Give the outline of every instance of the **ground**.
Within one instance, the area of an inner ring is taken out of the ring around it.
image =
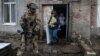
[[[32,55],[41,56],[63,56],[61,55],[65,56],[69,56],[68,55],[73,56],[77,55],[75,56],[82,56],[83,55],[82,51],[83,52],[81,48],[79,48],[81,47],[76,44],[77,45],[71,45],[71,43],[70,43],[65,40],[58,41],[60,42],[52,45],[48,45],[46,44],[46,40],[41,40],[43,41],[38,41],[39,43],[39,54],[32,54],[34,53],[30,50],[25,52],[24,56],[34,56]],[[4,38],[2,39],[0,39],[1,41],[5,42],[11,42],[13,50],[13,56],[16,56],[17,51],[17,46],[19,45],[19,41],[14,38],[14,41],[13,38],[6,39]],[[8,41],[6,41],[7,39]],[[15,45],[16,47],[14,47]],[[9,40],[10,40],[11,41],[9,41]],[[17,42],[18,42],[18,43],[17,44]]]
[[[37,54],[33,54],[32,51],[25,51],[27,52],[23,55],[26,56],[34,56],[32,55],[37,56],[83,56],[83,52],[81,48],[76,44],[77,45],[73,45],[70,43],[59,43],[51,45],[47,45],[46,43],[39,43],[39,53]]]
[[[32,51],[26,51],[24,55],[25,56],[34,56],[32,55],[37,56],[83,56],[84,52],[83,54],[83,51],[80,46],[76,44],[77,45],[72,45],[71,43],[61,40],[64,42],[60,42],[56,44],[52,45],[47,45],[45,41],[47,40],[42,40],[44,41],[39,41],[39,54],[33,54]],[[92,44],[93,42],[92,48],[96,51],[98,56],[100,56],[100,38],[94,37],[92,39],[91,37]],[[14,50],[14,55],[12,56],[15,56],[17,51],[16,50],[18,49],[14,48],[13,52]],[[15,40],[11,42],[17,42]],[[5,39],[0,39],[3,40]],[[98,35],[98,37],[99,37],[99,36]],[[10,39],[11,41],[11,38]],[[18,44],[17,43],[17,45],[18,45]],[[13,46],[13,45],[12,44],[12,46]],[[14,46],[15,46],[15,45],[14,44]]]
[[[96,52],[98,56],[100,56],[100,37],[99,39],[100,36],[97,37],[97,36],[93,38],[91,38],[92,43],[92,47]]]

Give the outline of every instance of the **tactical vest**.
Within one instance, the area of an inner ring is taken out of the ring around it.
[[[57,22],[56,18],[54,16],[50,18],[49,23],[48,23],[50,28],[54,28],[55,26],[56,21]]]

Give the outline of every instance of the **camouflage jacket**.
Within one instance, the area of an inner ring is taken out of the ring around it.
[[[39,30],[40,27],[39,26],[38,20],[37,22],[36,15],[34,14],[30,14],[26,13],[21,17],[20,24],[23,30],[23,33],[26,34],[31,35],[29,34],[33,35],[36,34],[34,35],[39,35],[40,28]]]

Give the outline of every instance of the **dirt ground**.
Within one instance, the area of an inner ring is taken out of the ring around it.
[[[83,53],[81,48],[77,45],[73,45],[66,43],[67,44],[63,43],[65,44],[57,43],[59,44],[48,45],[45,43],[39,43],[39,53],[37,54],[35,54],[31,51],[25,51],[27,52],[23,55],[26,56],[83,56]]]
[[[100,56],[100,36],[96,37],[92,38],[91,37],[92,45],[91,47],[97,52],[97,56]]]

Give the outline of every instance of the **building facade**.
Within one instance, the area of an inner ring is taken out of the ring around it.
[[[40,26],[41,32],[40,31],[41,35],[42,38],[44,34],[43,33],[43,29],[45,29],[45,19],[43,18],[49,18],[47,17],[51,14],[49,14],[54,7],[55,5],[55,7],[60,6],[66,7],[66,13],[65,13],[67,20],[67,36],[71,37],[72,33],[73,32],[77,32],[77,33],[82,35],[83,38],[87,39],[87,40],[91,38],[91,36],[96,34],[98,33],[100,22],[99,24],[100,19],[96,16],[99,14],[99,10],[97,9],[100,9],[99,6],[100,1],[98,0],[99,1],[95,0],[31,0],[27,1],[23,0],[0,0],[0,33],[1,39],[9,39],[6,37],[14,38],[13,41],[16,39],[13,37],[18,37],[16,33],[17,33],[17,30],[21,30],[21,28],[19,22],[19,21],[21,17],[25,11],[26,7],[25,8],[26,4],[26,3],[31,2],[35,3],[38,7],[37,12],[37,17],[41,22],[40,21],[41,25],[41,28]]]

